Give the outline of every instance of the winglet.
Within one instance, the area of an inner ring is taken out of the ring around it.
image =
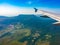
[[[35,9],[35,13],[39,10],[37,8],[33,8]]]

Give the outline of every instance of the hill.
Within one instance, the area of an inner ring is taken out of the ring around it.
[[[46,45],[53,44],[53,45],[56,44],[58,43],[52,43],[56,41],[59,42],[57,41],[59,38],[57,37],[60,37],[60,36],[57,35],[60,34],[59,32],[60,26],[56,26],[51,24],[56,21],[50,18],[43,17],[32,15],[24,15],[26,14],[22,15],[21,13],[21,15],[13,17],[0,17],[4,20],[0,21],[0,28],[1,26],[0,31],[0,44],[3,45],[16,45],[14,44],[19,45],[25,45],[23,44],[27,45],[31,44],[29,45],[37,45],[42,44],[40,45],[44,45],[48,44]],[[1,20],[1,19],[0,18],[0,20]],[[55,39],[56,39],[57,40],[55,40]]]

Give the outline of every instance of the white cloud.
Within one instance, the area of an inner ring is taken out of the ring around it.
[[[21,7],[13,6],[5,3],[4,4],[0,4],[0,15],[5,16],[16,16],[20,14],[34,14],[34,9],[32,8],[27,8],[23,7],[25,8]],[[43,10],[55,13],[60,14],[60,9],[53,9],[40,7],[36,7],[40,10]],[[37,14],[40,14],[38,10]]]
[[[16,16],[20,14],[33,14],[34,12],[34,10],[29,8],[18,7],[7,4],[1,4],[0,7],[0,15],[7,16]]]

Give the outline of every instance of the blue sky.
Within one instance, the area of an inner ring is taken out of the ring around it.
[[[60,8],[60,0],[5,0],[0,0],[0,4],[3,3],[7,3],[15,6],[26,7],[42,7],[55,8]],[[29,1],[32,3],[30,4],[28,4]]]
[[[24,10],[23,11],[25,11],[25,9],[31,9],[30,11],[32,10],[32,8],[36,7],[40,9],[48,10],[49,11],[57,13],[56,12],[59,13],[60,10],[60,0],[0,0],[0,7],[4,7],[4,8],[2,8],[2,9],[4,9],[2,12],[3,13],[4,11],[7,12],[7,11],[4,10],[8,10],[6,8],[10,8],[11,9],[11,8],[15,8],[14,10],[16,11],[15,9],[20,8],[20,9],[23,9],[24,8]],[[4,14],[0,14],[0,15],[4,15]],[[5,15],[8,15],[7,13]],[[18,13],[19,11],[17,11]],[[13,16],[14,14],[12,14]],[[18,9],[18,10],[20,10]],[[10,7],[11,7],[11,8]],[[0,8],[1,9],[1,8]],[[12,10],[13,11],[13,10]],[[58,12],[57,11],[58,11]],[[11,15],[11,14],[10,15]]]

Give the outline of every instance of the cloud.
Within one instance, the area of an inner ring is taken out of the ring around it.
[[[8,4],[4,3],[2,4],[0,4],[0,15],[5,16],[16,16],[20,14],[34,14],[34,9],[33,8],[23,7],[19,7]],[[56,8],[53,9],[53,8],[39,7],[36,7],[40,10],[43,10],[55,13],[60,14],[60,9]],[[36,14],[39,14],[39,10],[38,13]]]
[[[18,7],[7,4],[1,4],[0,7],[0,15],[7,16],[16,16],[20,14],[33,14],[34,12],[34,10],[29,8]]]

